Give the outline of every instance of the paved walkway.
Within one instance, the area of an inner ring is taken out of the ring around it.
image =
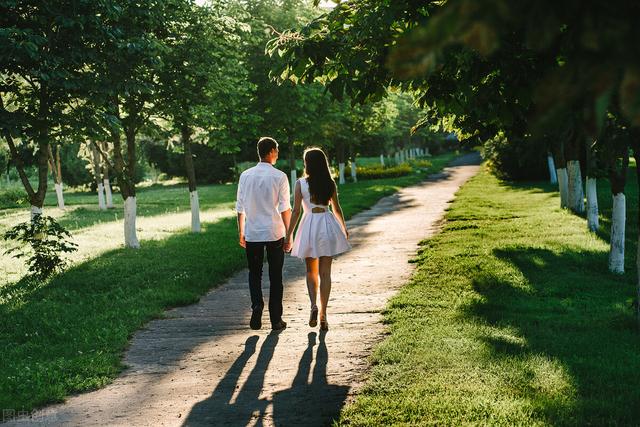
[[[304,278],[304,263],[288,256],[285,263],[284,317],[289,327],[279,334],[270,332],[267,309],[263,319],[263,331],[249,330],[249,299],[246,270],[235,275],[227,283],[203,296],[198,304],[169,310],[165,319],[155,320],[134,335],[123,361],[129,367],[110,385],[100,390],[71,397],[65,403],[44,408],[36,423],[16,422],[7,425],[61,425],[150,426],[242,426],[246,425],[311,426],[328,425],[346,402],[354,396],[363,381],[372,347],[383,338],[385,329],[380,313],[387,301],[410,276],[413,268],[407,261],[415,254],[418,242],[437,232],[446,207],[460,186],[478,171],[479,157],[468,154],[451,167],[422,184],[405,189],[394,195],[383,199],[371,209],[356,215],[349,223],[354,249],[333,262],[333,287],[328,314],[330,330],[322,335],[307,326],[309,305]]]

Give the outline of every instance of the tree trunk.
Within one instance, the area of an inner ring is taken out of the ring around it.
[[[625,149],[622,153],[622,168],[616,167],[616,160],[612,158],[612,162],[609,166],[610,174],[610,181],[613,200],[609,263],[609,267],[610,271],[618,274],[624,273],[624,256],[626,233],[626,200],[624,192],[626,184],[626,176],[629,162],[628,149]]]
[[[625,196],[622,192],[617,194],[613,195],[613,202],[610,249],[609,264],[609,270],[614,273],[620,274],[624,274],[624,260],[625,238],[626,204]]]
[[[42,215],[43,211],[42,207],[35,206],[31,205],[30,210],[30,217],[32,222],[34,218],[34,217],[38,215]]]
[[[93,162],[93,172],[98,194],[99,210],[106,210],[107,207],[105,203],[104,189],[103,182],[100,177],[101,163],[100,154],[96,146],[97,142],[90,142],[92,152]]]
[[[584,213],[585,208],[584,205],[584,193],[582,181],[582,177],[579,160],[567,160],[568,186],[568,200],[569,208],[574,212],[579,214]]]
[[[136,249],[140,247],[140,244],[137,237],[136,224],[136,218],[137,202],[135,196],[130,196],[125,200],[124,207],[124,223],[125,245],[127,247]]]
[[[290,178],[290,193],[293,198],[293,196],[295,191],[295,187],[297,179],[297,174],[295,154],[295,150],[293,142],[288,136],[287,138],[290,142],[289,156]]]
[[[569,190],[568,175],[566,167],[557,169],[558,182],[560,195],[561,208],[569,208],[569,200],[568,196]]]
[[[346,180],[345,179],[345,164],[343,163],[339,163],[339,184],[345,184]]]
[[[599,228],[599,214],[598,210],[597,189],[597,180],[594,178],[586,177],[587,215],[588,229],[593,232],[596,232]]]
[[[351,176],[354,183],[358,182],[357,181],[357,167],[355,157],[351,162]]]
[[[555,165],[553,157],[549,152],[547,158],[548,162],[548,166],[550,175],[550,183],[553,184],[557,184],[558,182],[558,177],[557,177]]]
[[[114,148],[114,168],[118,177],[118,184],[120,188],[121,195],[125,202],[124,207],[124,228],[125,246],[131,248],[135,249],[140,247],[135,226],[137,205],[135,190],[135,182],[134,177],[136,161],[135,150],[135,133],[131,130],[126,131],[127,153],[127,161],[125,165],[119,131],[115,130],[112,133]]]
[[[183,126],[181,130],[181,136],[183,145],[185,164],[189,190],[191,213],[191,224],[192,232],[197,233],[201,231],[199,200],[197,189],[197,185],[190,140],[191,132],[187,126]]]
[[[106,200],[106,205],[107,209],[114,208],[111,188],[109,174],[109,165],[105,159],[103,159],[102,166],[102,170],[103,184]],[[106,141],[102,143],[102,148],[104,153],[108,153],[108,144]]]
[[[49,159],[50,165],[54,179],[54,185],[57,199],[57,203],[59,208],[64,210],[65,208],[64,202],[62,181],[61,170],[60,149],[59,144],[56,148],[56,156],[55,160],[50,145],[49,148]]]
[[[380,156],[380,162],[382,167],[386,166],[385,165],[384,155],[382,153]]]
[[[337,145],[336,150],[337,159],[339,168],[339,184],[345,184],[346,180],[344,175],[345,165],[345,149],[344,142],[340,141]]]

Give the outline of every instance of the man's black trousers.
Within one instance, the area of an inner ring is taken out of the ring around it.
[[[262,276],[265,247],[269,269],[270,290],[269,297],[269,311],[271,323],[275,324],[281,320],[283,309],[282,303],[283,295],[283,286],[282,273],[284,261],[284,238],[279,240],[267,242],[246,242],[246,252],[249,270],[249,281],[252,309],[264,307],[262,288]]]

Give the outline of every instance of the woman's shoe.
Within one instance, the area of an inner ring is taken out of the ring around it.
[[[318,307],[314,305],[311,310],[310,315],[309,323],[308,323],[310,327],[314,327],[317,325],[318,311]]]
[[[326,320],[320,320],[320,330],[323,331],[327,331],[329,330],[328,323]]]

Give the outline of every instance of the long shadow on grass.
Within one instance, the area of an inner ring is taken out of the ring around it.
[[[0,379],[0,408],[30,407],[61,399],[69,393],[97,388],[109,381],[117,372],[121,355],[132,333],[151,319],[160,316],[166,308],[194,303],[210,288],[222,282],[231,274],[245,265],[244,253],[237,243],[236,229],[233,219],[226,219],[214,224],[206,224],[202,234],[181,233],[160,241],[144,241],[140,250],[121,249],[112,251],[72,268],[45,286],[31,286],[26,280],[13,285],[3,296],[14,300],[0,305],[0,337],[4,350],[0,354],[0,365],[4,368]],[[185,342],[171,345],[163,351],[141,351],[141,363],[154,362],[151,368],[171,364],[185,351],[210,338],[208,333],[191,333]],[[147,346],[148,350],[163,343],[152,342]],[[236,314],[235,322],[240,322],[242,314]]]
[[[570,377],[574,391],[572,396],[549,396],[533,385],[521,388],[527,399],[552,423],[579,425],[635,424],[640,416],[640,337],[634,328],[634,319],[630,301],[634,290],[630,275],[616,278],[607,273],[606,259],[601,252],[571,252],[555,253],[548,250],[518,246],[493,251],[498,258],[517,267],[526,279],[529,287],[516,287],[511,282],[483,273],[474,277],[473,286],[484,298],[468,308],[467,314],[493,326],[492,330],[516,330],[524,339],[524,343],[511,340],[498,333],[489,333],[485,339],[491,351],[491,361],[504,362],[500,366],[507,370],[516,361],[539,355],[560,363]],[[533,376],[520,370],[518,375],[525,375],[517,381],[529,382]]]

